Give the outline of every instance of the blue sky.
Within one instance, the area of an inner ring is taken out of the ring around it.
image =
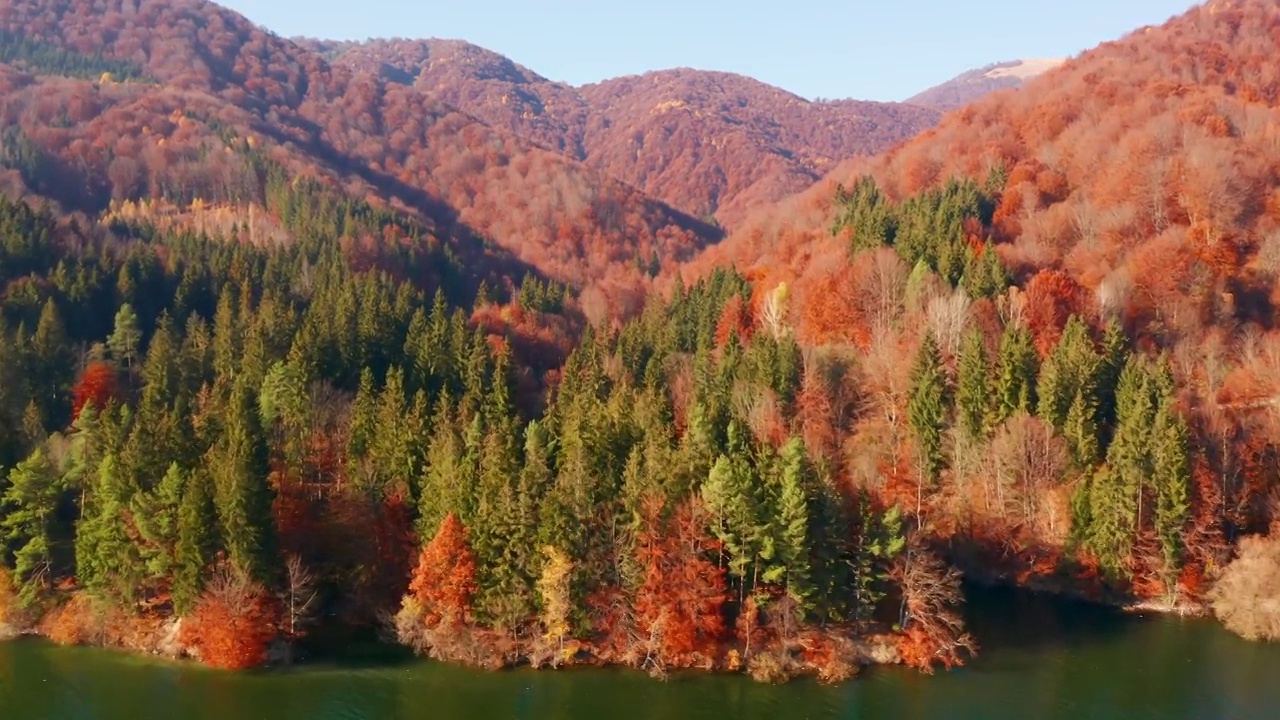
[[[1187,0],[426,0],[220,0],[281,35],[352,39],[374,37],[461,38],[501,53],[547,77],[576,85],[649,70],[683,66],[744,73],[806,97],[900,100],[969,69],[1010,58],[1070,56],[1144,25],[1159,24],[1193,5]]]

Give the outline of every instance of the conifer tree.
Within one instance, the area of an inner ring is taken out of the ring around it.
[[[1035,405],[1037,366],[1036,356],[1030,334],[1026,330],[1010,324],[1002,336],[996,374],[996,420],[1001,423],[1020,412],[1030,413]]]
[[[813,546],[813,535],[811,531],[810,496],[813,480],[803,442],[798,438],[794,438],[782,450],[782,478],[778,505],[779,517],[781,560],[786,572],[787,591],[806,608],[812,604],[814,587]]]
[[[957,385],[957,409],[961,428],[970,440],[979,440],[987,434],[993,414],[993,395],[989,377],[991,370],[988,364],[985,345],[981,332],[975,329],[965,334],[960,351]]]
[[[142,337],[138,324],[138,318],[131,306],[127,303],[122,305],[116,314],[114,330],[108,340],[108,345],[116,362],[128,369],[132,368],[134,363],[137,358]]]
[[[185,485],[177,521],[177,542],[174,553],[174,569],[172,591],[175,610],[179,615],[184,615],[193,609],[204,586],[205,570],[211,560],[216,543],[215,530],[216,517],[211,480],[204,475],[196,474]]]
[[[916,443],[919,465],[921,486],[935,483],[944,465],[943,435],[946,425],[948,404],[946,379],[940,351],[931,331],[925,337],[918,352],[912,374],[912,384],[908,404],[908,420]]]
[[[1154,525],[1161,546],[1166,584],[1172,589],[1176,580],[1176,573],[1182,568],[1183,534],[1191,507],[1191,481],[1188,454],[1189,432],[1185,418],[1176,410],[1172,379],[1166,367],[1161,367],[1161,375],[1168,379],[1157,381],[1159,396],[1152,432],[1152,468],[1151,481],[1154,486],[1156,498]]]
[[[82,520],[77,524],[75,550],[78,579],[87,590],[126,609],[132,605],[145,578],[145,566],[138,544],[131,539],[136,530],[128,521],[130,516],[126,511],[132,503],[135,492],[115,457],[108,454],[99,467],[96,480],[87,494],[89,505],[82,509]]]
[[[234,566],[251,577],[265,581],[271,574],[272,529],[270,522],[271,493],[268,483],[269,468],[265,444],[259,421],[259,414],[253,393],[243,382],[237,382],[233,389],[222,436],[210,452],[207,464],[214,479],[216,488],[215,499],[224,545]]]
[[[42,447],[37,449],[9,473],[7,487],[0,505],[0,531],[13,551],[15,580],[19,587],[19,603],[28,609],[36,607],[52,583],[54,572],[52,550],[57,504],[62,491],[57,476]]]

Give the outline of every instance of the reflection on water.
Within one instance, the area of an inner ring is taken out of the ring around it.
[[[742,678],[686,674],[661,684],[634,672],[601,670],[487,673],[363,653],[338,662],[288,671],[229,675],[186,664],[165,663],[92,649],[62,648],[27,641],[0,645],[0,718],[7,720],[211,720],[265,718],[287,720],[448,720],[454,718],[485,720],[631,720],[843,718],[901,720],[1079,720],[1273,720],[1280,717],[1280,647],[1242,642],[1209,622],[1132,616],[1008,592],[975,592],[969,613],[971,626],[984,648],[981,658],[962,670],[930,677],[892,668],[878,669],[837,688],[802,681],[781,687],[760,686]]]

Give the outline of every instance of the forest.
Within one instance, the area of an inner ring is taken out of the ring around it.
[[[925,671],[959,665],[980,649],[963,624],[961,580],[1017,585],[1108,604],[1216,614],[1245,637],[1280,636],[1270,615],[1280,515],[1276,484],[1280,345],[1272,321],[1280,276],[1276,82],[1261,62],[1274,49],[1280,9],[1256,0],[1219,2],[1079,57],[1015,92],[999,93],[947,116],[939,127],[874,159],[855,161],[805,193],[757,215],[717,245],[718,231],[584,165],[478,121],[404,83],[326,59],[197,0],[119,2],[97,15],[86,1],[39,0],[0,9],[0,32],[25,32],[0,62],[0,432],[0,624],[62,642],[112,645],[239,669],[289,661],[334,640],[377,632],[426,656],[484,667],[624,664],[660,676],[685,668],[746,672],[765,682],[807,673],[838,682],[870,663],[900,662]],[[142,38],[124,16],[135,11],[167,33]],[[90,29],[124,27],[104,44]]]

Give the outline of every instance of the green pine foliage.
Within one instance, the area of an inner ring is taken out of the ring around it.
[[[947,380],[939,348],[932,333],[927,333],[920,347],[912,374],[908,411],[908,421],[915,439],[922,484],[932,484],[937,482],[945,463],[943,436],[947,426],[949,402]]]

